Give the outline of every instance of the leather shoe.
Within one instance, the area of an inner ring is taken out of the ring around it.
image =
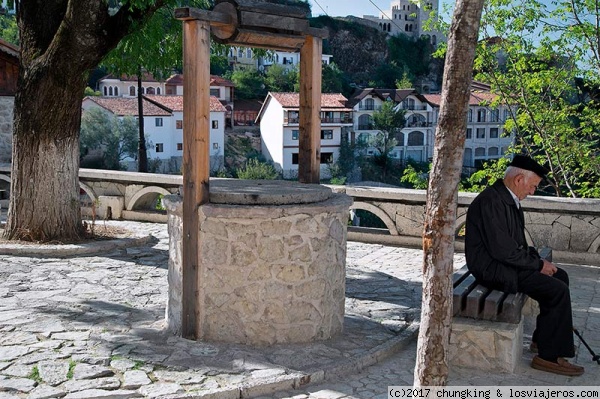
[[[535,369],[568,376],[577,376],[582,375],[585,371],[583,367],[573,364],[569,363],[566,359],[562,358],[557,358],[557,363],[545,360],[536,355],[533,359],[531,365]]]

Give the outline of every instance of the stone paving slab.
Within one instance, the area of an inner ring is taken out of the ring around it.
[[[167,290],[168,235],[164,224],[114,222],[152,239],[133,247],[120,247],[80,256],[30,256],[0,255],[0,398],[206,398],[384,398],[387,385],[411,385],[421,296],[421,272],[422,254],[421,250],[348,242],[346,312],[344,333],[335,339],[306,345],[279,345],[255,348],[245,346],[191,341],[172,336],[165,330],[164,319]],[[452,385],[532,384],[597,384],[600,366],[590,365],[587,352],[579,344],[577,361],[589,369],[583,377],[561,378],[531,369],[528,364],[532,356],[526,352],[516,374],[486,375],[472,370],[452,369],[450,379]],[[575,323],[593,348],[600,350],[599,267],[567,266],[572,278]],[[455,254],[455,267],[463,266],[464,255]]]
[[[107,397],[162,397],[167,398],[190,397],[225,398],[255,397],[286,389],[294,389],[347,375],[374,364],[391,353],[399,351],[416,333],[420,288],[416,280],[401,280],[376,269],[381,257],[372,257],[374,251],[382,251],[382,258],[390,252],[386,247],[354,243],[349,244],[347,271],[347,302],[344,332],[336,338],[311,344],[277,345],[256,348],[239,345],[189,341],[172,335],[165,328],[164,318],[167,293],[168,235],[164,224],[109,222],[130,229],[143,238],[131,246],[114,245],[109,251],[104,241],[95,253],[88,248],[78,257],[55,245],[29,254],[33,246],[11,246],[11,252],[0,256],[0,394],[23,398],[32,397],[102,398]],[[417,264],[396,266],[405,270],[418,269]],[[420,251],[397,249],[413,255]],[[367,263],[375,268],[364,268]]]

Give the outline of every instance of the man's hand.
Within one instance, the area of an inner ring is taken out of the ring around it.
[[[553,276],[557,271],[557,268],[553,263],[546,260],[543,260],[543,267],[541,271],[540,270],[541,273],[549,276]]]

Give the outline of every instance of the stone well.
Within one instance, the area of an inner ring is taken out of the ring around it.
[[[327,339],[342,331],[344,314],[346,245],[348,212],[353,200],[344,194],[335,194],[328,187],[281,181],[210,180],[210,202],[199,208],[199,303],[198,338],[204,340],[259,345],[279,343],[296,343]],[[182,197],[172,195],[163,199],[168,212],[168,224],[170,240],[169,278],[169,293],[166,318],[170,329],[177,334],[181,334],[182,292]]]

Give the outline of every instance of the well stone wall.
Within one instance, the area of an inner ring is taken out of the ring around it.
[[[352,200],[344,194],[334,194],[327,200],[314,203],[274,205],[237,205],[209,203],[199,208],[199,239],[200,247],[199,274],[199,339],[255,345],[268,345],[278,343],[296,343],[327,339],[341,332],[343,327],[345,292],[346,230],[348,210]],[[182,295],[182,241],[181,237],[182,219],[182,199],[178,196],[167,196],[163,200],[167,207],[170,240],[168,324],[171,330],[179,335],[181,327]]]

